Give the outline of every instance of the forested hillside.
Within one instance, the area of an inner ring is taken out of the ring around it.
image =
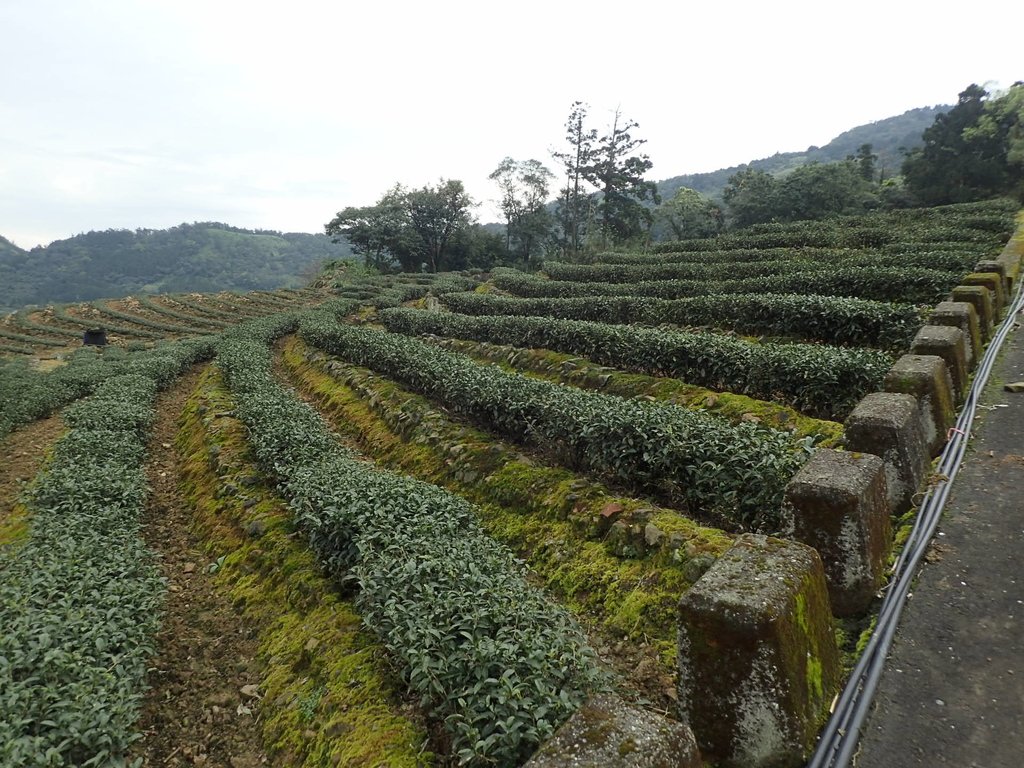
[[[322,262],[344,257],[351,253],[346,246],[333,243],[324,235],[245,230],[218,223],[185,224],[165,230],[110,230],[86,233],[26,251],[0,237],[0,309],[14,309],[24,305],[86,300],[142,292],[213,291],[248,291],[294,287],[304,282],[304,275],[315,273]]]
[[[950,106],[940,105],[913,109],[899,115],[856,127],[844,132],[822,147],[809,147],[806,151],[780,153],[745,164],[711,172],[677,176],[658,182],[658,189],[662,199],[670,199],[679,188],[686,187],[713,198],[720,198],[729,178],[741,169],[750,168],[775,174],[813,162],[826,163],[840,161],[856,153],[859,147],[870,143],[873,153],[878,156],[877,167],[883,174],[894,175],[898,173],[906,150],[918,147],[922,144],[922,132],[931,126],[938,115],[948,111]]]

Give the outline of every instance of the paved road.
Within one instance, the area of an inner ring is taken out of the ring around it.
[[[900,768],[916,766],[948,766],[988,768],[1016,768],[1024,763],[1024,395],[1002,391],[1003,383],[1024,381],[1024,328],[1011,333],[981,403],[992,410],[979,410],[971,444],[952,491],[927,563],[921,570],[911,598],[903,614],[872,711],[866,723],[856,763],[857,768]]]

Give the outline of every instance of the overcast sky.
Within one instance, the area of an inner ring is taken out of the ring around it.
[[[1024,76],[1016,35],[1024,25],[1024,5],[1016,0],[981,0],[955,6],[922,2],[691,2],[518,0],[514,2],[295,0],[0,0],[0,234],[26,248],[94,229],[172,226],[184,222],[215,220],[242,227],[317,232],[341,207],[372,204],[395,182],[414,187],[458,177],[480,205],[480,219],[493,221],[496,192],[487,176],[505,156],[539,159],[554,168],[549,149],[562,145],[566,118],[575,99],[589,103],[592,127],[606,128],[616,107],[638,124],[657,179],[721,168],[774,154],[824,144],[846,129],[922,106],[951,103],[970,82],[1006,87]]]

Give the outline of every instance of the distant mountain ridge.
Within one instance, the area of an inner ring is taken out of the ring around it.
[[[326,235],[242,229],[215,222],[183,224],[166,230],[110,230],[87,233],[25,251],[0,235],[0,311],[9,311],[25,305],[89,300],[135,293],[243,291],[297,287],[324,261],[352,256],[348,245],[332,243]],[[732,174],[749,167],[778,175],[809,162],[836,162],[856,153],[860,146],[870,143],[879,160],[875,166],[886,174],[898,173],[905,151],[921,145],[923,131],[933,124],[936,116],[952,108],[942,105],[913,109],[899,115],[852,128],[821,147],[810,147],[801,152],[788,152],[707,173],[680,175],[656,182],[663,201],[671,198],[677,189],[685,186],[717,200]],[[484,225],[501,229],[501,224]]]
[[[922,132],[932,125],[936,117],[952,108],[948,104],[907,110],[903,114],[855,127],[842,133],[823,147],[812,146],[801,152],[777,153],[770,157],[707,173],[681,175],[656,182],[662,199],[670,199],[680,187],[690,188],[714,199],[720,199],[729,178],[740,170],[752,168],[776,175],[811,162],[838,162],[855,153],[863,144],[871,144],[873,151],[878,157],[876,167],[888,176],[898,174],[906,151],[922,145]]]
[[[324,261],[351,256],[348,246],[332,243],[326,235],[242,229],[215,222],[184,224],[164,230],[109,230],[82,234],[25,251],[0,236],[0,309],[11,310],[25,305],[89,300],[134,293],[244,291],[284,288],[302,286]]]

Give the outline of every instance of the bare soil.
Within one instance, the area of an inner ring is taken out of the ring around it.
[[[7,519],[12,512],[24,488],[38,472],[42,465],[47,450],[63,432],[65,428],[59,414],[30,423],[12,432],[0,442],[0,523]]]
[[[173,447],[180,414],[199,377],[198,369],[180,379],[173,388],[160,396],[157,403],[158,416],[149,442],[150,456],[147,472],[152,491],[142,532],[148,546],[159,555],[168,586],[166,610],[148,680],[150,684],[139,725],[144,735],[135,752],[146,766],[197,766],[245,768],[266,764],[259,723],[259,674],[255,633],[216,589],[203,546],[191,532],[191,510],[179,494],[179,459]]]

